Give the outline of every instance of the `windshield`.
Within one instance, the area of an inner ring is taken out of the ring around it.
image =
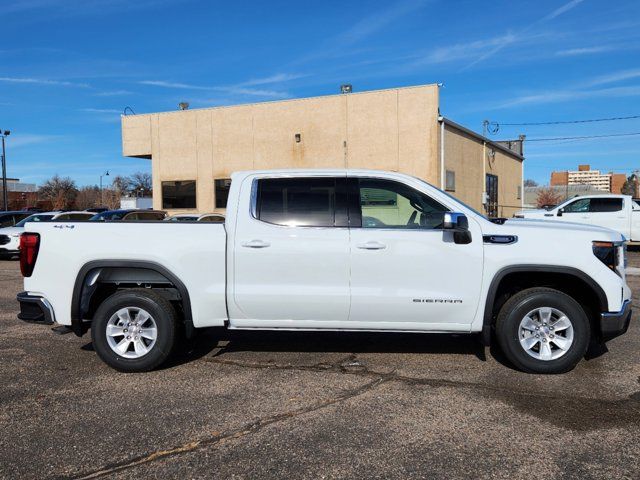
[[[481,213],[472,207],[445,191],[441,190],[442,193],[453,200],[454,200],[477,215],[485,219],[485,220],[489,220],[487,216],[486,215]]]
[[[49,221],[53,218],[53,214],[34,214],[22,220],[15,225],[17,227],[24,227],[24,225],[28,222],[44,222]]]
[[[95,215],[90,218],[89,221],[101,221],[116,220],[120,220],[128,211],[106,211],[108,212],[103,212]]]

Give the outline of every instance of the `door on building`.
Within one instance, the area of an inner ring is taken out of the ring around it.
[[[467,331],[477,309],[480,295],[483,262],[481,233],[475,222],[470,222],[472,242],[466,245],[454,244],[453,233],[442,229],[443,214],[448,208],[426,194],[403,183],[373,177],[353,178],[349,179],[350,194],[350,220],[351,306],[348,325],[352,328],[415,330],[436,330]]]
[[[487,196],[486,209],[486,213],[489,218],[493,218],[498,217],[498,176],[491,174],[486,174],[486,192]]]

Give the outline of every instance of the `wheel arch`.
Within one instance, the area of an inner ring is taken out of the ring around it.
[[[571,290],[579,289],[583,291],[587,291],[593,295],[590,299],[589,304],[601,312],[608,311],[608,301],[605,293],[601,286],[590,276],[577,268],[562,266],[526,264],[505,267],[497,272],[494,276],[487,292],[483,317],[482,340],[485,345],[489,345],[491,341],[491,330],[500,306],[500,296],[505,286],[503,282],[511,278],[521,278],[526,274],[531,275],[532,279],[548,279],[551,285],[537,284],[527,285],[527,287],[534,286],[550,286],[569,294]],[[574,283],[568,288],[558,288],[557,281],[571,279]]]
[[[121,282],[127,283],[137,283],[137,289],[141,284],[152,283],[158,285],[165,285],[169,288],[174,288],[178,295],[178,301],[182,308],[183,318],[187,336],[191,336],[194,330],[191,304],[188,289],[178,276],[162,265],[151,261],[117,260],[99,260],[89,262],[82,266],[76,277],[72,294],[71,315],[72,330],[77,336],[81,336],[86,332],[88,327],[83,320],[91,308],[91,302],[101,283],[99,278],[110,277],[109,280],[117,285]]]

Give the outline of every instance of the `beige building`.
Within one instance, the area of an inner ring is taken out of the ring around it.
[[[123,155],[146,158],[152,161],[154,208],[175,211],[224,211],[231,172],[240,170],[286,168],[364,168],[397,171],[417,176],[449,192],[479,210],[488,212],[493,216],[509,216],[522,206],[522,141],[494,142],[439,115],[439,89],[437,85],[422,86],[244,105],[122,116]]]
[[[588,164],[578,165],[578,170],[572,171],[555,171],[551,173],[551,178],[550,185],[553,186],[589,185],[600,191],[615,193],[620,193],[623,186],[627,178],[625,174],[602,173],[598,170],[592,170]]]

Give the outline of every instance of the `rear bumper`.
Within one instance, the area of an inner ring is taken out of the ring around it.
[[[17,315],[19,319],[29,323],[33,323],[47,325],[52,325],[55,321],[55,315],[51,304],[42,296],[31,295],[27,292],[22,292],[17,295],[17,300],[20,305],[20,313]]]
[[[624,301],[622,308],[619,312],[609,312],[601,314],[600,325],[602,335],[604,342],[626,333],[630,322],[632,312],[631,307],[631,300],[629,299]]]

